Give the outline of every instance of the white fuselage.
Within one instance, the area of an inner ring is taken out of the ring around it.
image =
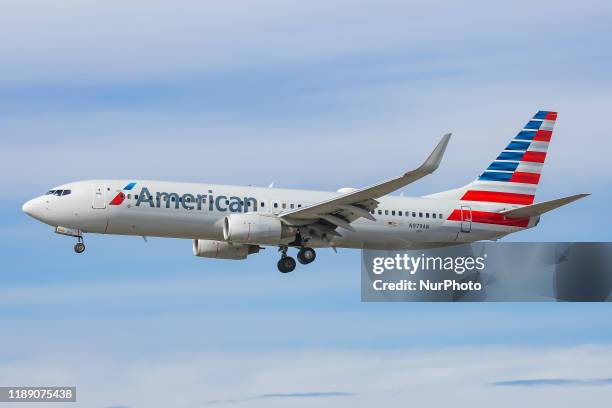
[[[53,190],[71,190],[65,195],[46,194],[23,204],[24,211],[35,218],[50,225],[72,228],[91,233],[166,237],[223,241],[223,220],[228,214],[254,212],[272,215],[339,196],[340,192],[334,192],[204,184],[138,180],[93,180],[70,183],[57,187]],[[351,223],[354,231],[338,228],[339,235],[327,241],[311,241],[308,246],[317,247],[329,246],[353,248],[398,249],[420,248],[497,238],[535,225],[538,217],[533,217],[521,225],[488,222],[483,214],[495,214],[510,207],[505,204],[483,203],[427,198],[384,196],[377,200],[379,205],[372,213],[376,221],[361,218]],[[129,191],[124,188],[131,183],[135,184]],[[272,245],[267,241],[261,245]]]

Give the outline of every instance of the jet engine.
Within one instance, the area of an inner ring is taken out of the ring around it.
[[[193,239],[193,252],[195,256],[211,258],[226,259],[232,259],[236,260],[245,259],[250,254],[259,252],[260,248],[258,245],[236,244],[228,242],[197,239]]]
[[[293,228],[283,224],[278,217],[271,215],[266,215],[254,213],[238,213],[228,215],[224,218],[223,231],[224,240],[236,243],[276,244],[280,243],[282,239],[290,237],[293,239],[295,235]]]

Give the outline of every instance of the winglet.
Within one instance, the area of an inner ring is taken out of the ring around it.
[[[419,168],[418,170],[424,172],[428,174],[434,172],[438,168],[443,156],[450,139],[452,133],[446,133],[442,138],[436,147],[425,161]]]

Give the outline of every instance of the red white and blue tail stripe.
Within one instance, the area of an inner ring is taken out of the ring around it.
[[[557,112],[547,111],[538,111],[534,116],[512,140],[508,145],[477,179],[470,184],[460,199],[466,201],[491,202],[524,205],[533,204],[537,187],[557,116]]]

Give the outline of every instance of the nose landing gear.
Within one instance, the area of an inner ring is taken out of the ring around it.
[[[74,251],[79,254],[85,252],[85,245],[83,241],[83,234],[79,229],[69,228],[61,226],[57,226],[55,229],[55,233],[68,236],[77,238],[77,242],[74,246]]]
[[[77,238],[77,242],[74,246],[74,251],[78,254],[80,254],[84,252],[85,250],[85,245],[83,241],[83,235],[79,233],[76,237]]]
[[[83,242],[79,242],[74,245],[74,251],[79,254],[85,251],[85,246]]]

